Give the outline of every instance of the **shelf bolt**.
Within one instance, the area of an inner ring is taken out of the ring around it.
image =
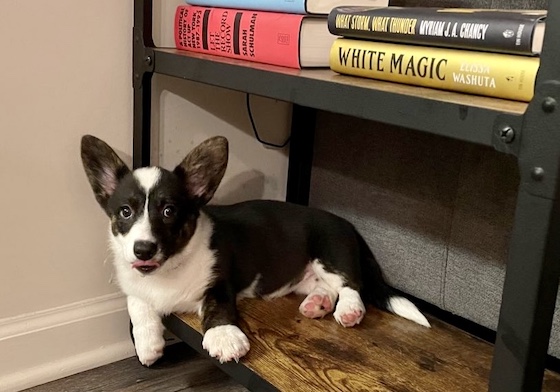
[[[538,181],[542,181],[542,180],[544,177],[544,169],[541,167],[534,167],[531,171],[531,176],[533,180]]]
[[[146,65],[150,66],[152,63],[152,57],[150,56],[146,56],[144,59],[144,60],[146,64]]]
[[[501,129],[500,134],[500,136],[501,140],[505,143],[510,143],[514,140],[515,134],[514,129],[510,126],[505,126]]]
[[[557,102],[554,98],[550,97],[546,97],[543,101],[542,104],[542,108],[544,112],[549,113],[553,112],[554,111],[557,104]]]

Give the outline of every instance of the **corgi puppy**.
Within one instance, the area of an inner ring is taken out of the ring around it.
[[[332,312],[336,321],[343,327],[351,327],[360,323],[366,312],[364,301],[428,327],[428,321],[410,301],[398,295],[383,279],[382,272],[370,248],[351,223],[329,212],[284,202],[257,200],[224,206],[208,205],[221,181],[228,163],[228,141],[223,137],[213,137],[196,146],[172,172],[159,167],[144,167],[131,171],[107,144],[94,136],[86,135],[81,140],[81,156],[86,174],[96,199],[109,218],[109,237],[118,285],[126,296],[137,356],[143,365],[149,366],[162,356],[164,344],[162,317],[173,312],[199,312],[203,328],[203,346],[211,356],[223,362],[238,360],[250,350],[249,341],[238,325],[237,300],[244,297],[257,297],[269,299],[295,293],[306,295],[299,308],[301,315],[311,318],[321,318]]]

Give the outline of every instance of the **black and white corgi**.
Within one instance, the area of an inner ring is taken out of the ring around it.
[[[237,360],[249,351],[249,341],[237,324],[236,300],[245,297],[276,298],[293,292],[306,295],[298,310],[307,318],[321,318],[332,311],[337,322],[347,328],[360,323],[365,314],[364,301],[428,327],[429,323],[412,303],[394,292],[383,279],[381,269],[363,238],[348,221],[325,211],[278,201],[249,201],[227,206],[208,205],[225,173],[228,160],[228,141],[223,137],[213,137],[194,148],[172,172],[159,167],[146,167],[131,171],[106,143],[95,137],[86,134],[81,141],[81,155],[84,167],[96,199],[110,219],[110,242],[118,284],[126,295],[137,355],[142,364],[149,366],[162,356],[164,345],[162,316],[175,312],[198,312],[202,319],[204,348],[221,362]]]

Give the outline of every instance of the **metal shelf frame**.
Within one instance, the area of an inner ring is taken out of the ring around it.
[[[412,88],[406,93],[371,81],[371,88],[351,77],[324,77],[325,71],[298,71],[174,51],[155,47],[152,37],[152,0],[135,0],[133,38],[133,166],[138,167],[150,165],[152,77],[154,73],[166,75],[286,101],[294,104],[287,185],[287,201],[308,204],[316,111],[324,110],[391,124],[494,147],[499,151],[516,155],[521,178],[506,273],[489,386],[490,391],[519,392],[540,391],[560,275],[560,106],[560,1],[549,1],[545,39],[534,97],[528,105],[502,105],[500,100],[484,99],[473,102],[468,95],[452,94],[431,94],[429,89]]]

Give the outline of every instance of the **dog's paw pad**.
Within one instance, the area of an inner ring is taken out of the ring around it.
[[[353,327],[361,322],[365,314],[365,307],[358,293],[354,290],[345,287],[341,293],[334,314],[335,320],[344,327]]]
[[[320,318],[333,311],[333,305],[329,295],[325,293],[321,293],[313,292],[306,297],[300,305],[299,309],[301,314],[309,318]]]
[[[217,359],[222,363],[233,360],[237,361],[247,353],[250,348],[250,344],[245,334],[235,325],[224,325],[220,326],[214,327],[206,331],[203,338],[202,347],[208,351],[209,355]]]
[[[355,325],[360,323],[363,318],[364,313],[360,310],[355,310],[351,312],[338,315],[339,317],[336,322],[338,322],[345,327],[351,327]]]

